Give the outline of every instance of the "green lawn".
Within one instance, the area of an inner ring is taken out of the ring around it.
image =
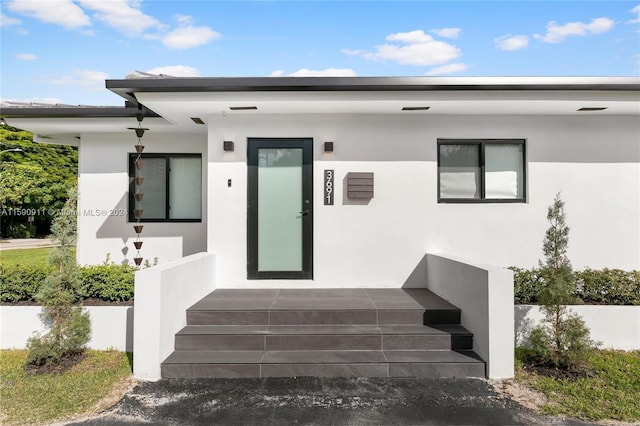
[[[36,375],[28,375],[23,368],[27,352],[23,350],[1,350],[0,358],[0,424],[43,424],[79,416],[91,412],[98,402],[109,394],[115,386],[122,383],[131,373],[129,354],[113,351],[88,351],[86,358],[67,372]]]
[[[527,371],[516,350],[516,380],[529,386],[545,395],[550,402],[540,407],[542,413],[554,415],[562,414],[589,420],[614,420],[628,422],[640,422],[640,351],[627,352],[608,350],[598,350],[587,360],[596,376],[571,380],[551,378],[537,375]]]
[[[44,248],[20,249],[4,250],[0,251],[0,265],[21,264],[28,264],[45,263],[48,261],[49,255],[53,249],[52,247],[48,247]],[[74,253],[75,249],[73,249]]]

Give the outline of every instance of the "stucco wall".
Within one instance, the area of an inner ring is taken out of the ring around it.
[[[203,223],[164,223],[144,224],[142,257],[152,261],[156,256],[160,263],[205,250],[217,254],[217,281],[221,287],[258,286],[323,287],[402,286],[426,252],[446,252],[478,262],[500,266],[534,267],[541,256],[542,237],[546,228],[546,210],[556,192],[562,191],[571,228],[569,255],[575,267],[640,269],[640,125],[634,117],[516,116],[440,116],[423,113],[407,115],[312,115],[278,116],[249,114],[208,115],[208,135],[175,132],[170,125],[151,129],[143,138],[147,152],[201,152],[203,156]],[[246,196],[247,186],[246,143],[247,137],[310,137],[314,139],[314,281],[246,281]],[[133,262],[135,233],[125,214],[104,216],[96,213],[127,210],[127,153],[132,151],[137,138],[130,132],[119,134],[83,134],[80,149],[80,203],[78,259],[81,264],[102,263],[108,252],[114,262]],[[527,170],[527,204],[437,204],[437,142],[438,138],[526,138]],[[343,197],[343,180],[348,172],[375,172],[375,197],[367,204],[357,204]],[[335,206],[322,205],[323,169],[335,169]],[[221,145],[224,140],[235,141],[235,152],[224,152]],[[323,141],[334,141],[334,153],[323,153]]]
[[[575,267],[639,269],[640,263],[640,125],[634,117],[429,116],[424,114],[410,116],[332,115],[313,116],[213,115],[208,117],[209,207],[207,248],[217,255],[217,281],[220,287],[263,286],[317,287],[402,286],[426,252],[445,252],[486,264],[528,267],[538,264],[546,223],[546,211],[556,192],[562,192],[571,229],[569,255]],[[314,281],[246,281],[246,141],[248,137],[314,137]],[[437,138],[525,138],[527,154],[527,204],[437,204]],[[375,197],[367,204],[356,204],[343,197],[343,180],[347,172],[375,172]],[[323,169],[335,169],[336,201],[334,206],[324,206],[322,202]],[[222,151],[223,140],[235,140],[235,152]],[[323,141],[334,141],[334,153],[323,153]]]
[[[77,259],[80,264],[96,264],[104,262],[107,255],[116,263],[133,263],[136,252],[133,242],[136,238],[132,223],[128,222],[128,153],[135,152],[134,147],[137,140],[133,132],[119,134],[82,134],[79,152],[79,181],[78,226],[79,234],[77,250]],[[201,153],[203,168],[203,221],[199,223],[145,223],[141,239],[143,243],[141,256],[153,263],[155,258],[161,263],[206,250],[206,219],[207,215],[206,194],[206,137],[193,134],[165,134],[161,128],[155,128],[145,133],[142,141],[145,146],[145,153]]]
[[[91,321],[91,338],[87,345],[88,348],[99,350],[111,349],[131,352],[133,348],[133,306],[89,306],[84,308],[89,313]],[[24,349],[28,339],[36,332],[43,333],[47,330],[39,317],[43,309],[39,306],[0,306],[0,349]]]

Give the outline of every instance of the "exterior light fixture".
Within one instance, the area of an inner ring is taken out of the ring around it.
[[[326,141],[325,143],[324,141],[324,152],[333,152],[334,150],[334,142],[330,141]]]
[[[581,107],[583,108],[579,108],[577,111],[581,112],[592,111],[602,111],[608,108],[609,107]]]
[[[232,141],[223,141],[223,150],[227,152],[233,152],[234,150],[234,142]]]

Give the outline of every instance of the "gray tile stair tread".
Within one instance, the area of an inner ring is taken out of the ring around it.
[[[370,310],[377,309],[371,300],[365,297],[307,297],[303,298],[276,298],[270,310],[296,310],[300,309],[319,310],[359,310],[363,309]]]
[[[278,289],[217,289],[205,297],[205,298],[268,298],[272,300],[279,294],[280,290]]]
[[[269,310],[273,304],[273,299],[267,298],[233,298],[229,297],[219,298],[212,297],[210,298],[204,298],[189,308],[188,311],[205,311],[209,310],[224,311],[251,310],[249,311],[260,310]]]
[[[260,363],[264,353],[263,351],[174,351],[162,364],[247,364]]]
[[[460,352],[443,350],[441,351],[269,351],[265,352],[261,351],[175,351],[162,363],[166,365],[173,364],[253,364],[257,363],[268,364],[333,364],[384,363],[484,363],[472,351]]]
[[[431,328],[442,331],[446,333],[460,335],[472,335],[472,333],[464,327],[460,325],[449,325],[445,324],[443,325],[430,325]]]
[[[401,307],[403,302],[410,306],[417,306],[426,309],[458,309],[458,308],[430,291],[425,289],[367,289],[367,294],[374,302],[379,309],[389,309],[384,306],[392,306],[392,308],[397,308]]]
[[[386,363],[386,359],[382,351],[269,351],[264,354],[262,364],[286,364],[290,363],[301,364],[305,363],[314,364],[369,363]]]
[[[384,351],[385,355],[390,363],[483,363],[473,351],[451,351],[445,350],[439,351],[433,350],[435,351]]]
[[[192,306],[189,310],[218,310],[223,311],[246,310],[313,310],[317,311],[374,309],[387,310],[458,310],[458,308],[426,289],[337,289],[217,289]]]
[[[188,325],[178,332],[177,335],[302,335],[387,335],[420,335],[471,334],[461,326],[448,326],[445,331],[439,326],[435,327],[416,325],[294,325]]]
[[[280,299],[297,298],[295,299],[304,298],[366,298],[367,294],[365,289],[358,288],[350,289],[329,288],[325,289],[281,289],[277,297]]]

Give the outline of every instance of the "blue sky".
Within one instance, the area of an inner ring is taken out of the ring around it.
[[[640,74],[640,1],[472,1],[349,1],[259,1],[81,0],[0,0],[0,37],[1,57],[0,96],[4,100],[93,105],[120,105],[124,101],[104,88],[104,80],[123,78],[134,70],[180,76],[279,76],[284,75],[433,76],[631,76]]]

